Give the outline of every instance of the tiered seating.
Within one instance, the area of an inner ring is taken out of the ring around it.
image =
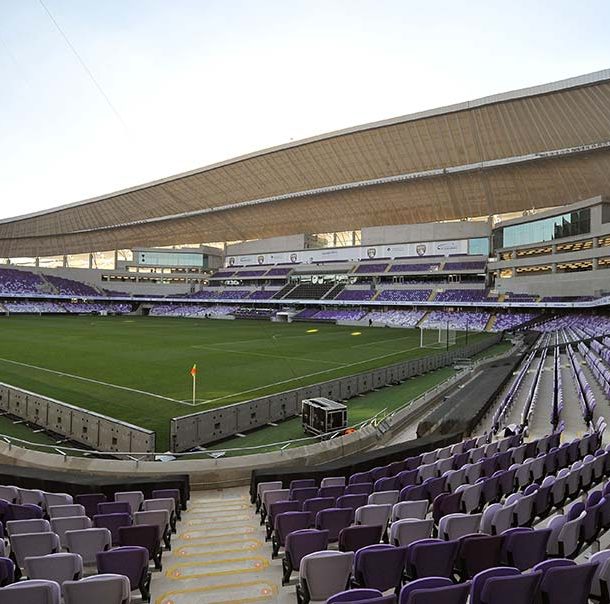
[[[598,432],[559,446],[559,433],[522,445],[517,436],[486,444],[486,439],[471,440],[347,477],[324,478],[318,489],[313,479],[293,480],[288,486],[278,482],[257,484],[257,502],[273,544],[273,556],[284,550],[284,585],[289,581],[293,571],[299,569],[297,600],[304,603],[314,598],[333,602],[360,601],[359,588],[400,594],[401,602],[431,576],[442,581],[443,589],[456,585],[478,603],[479,592],[474,587],[490,577],[503,576],[529,580],[528,568],[537,582],[548,570],[550,558],[569,558],[563,565],[575,566],[572,560],[610,527],[610,483],[583,502],[577,499],[610,473],[610,450],[597,449],[601,440]],[[549,520],[547,528],[530,527],[573,500],[570,508]],[[610,580],[610,568],[599,567],[598,574]],[[545,593],[553,588],[541,582],[535,589]],[[339,552],[326,550],[332,541],[339,542]],[[596,559],[601,562],[610,559],[610,551]],[[435,590],[429,601],[433,604],[441,594]],[[591,591],[591,582],[583,587],[585,596]],[[385,533],[388,545],[379,543]],[[345,585],[353,587],[344,593]]]
[[[496,320],[492,328],[492,331],[496,332],[515,329],[519,326],[530,321],[536,317],[536,313],[517,313],[496,312]]]
[[[352,321],[359,321],[366,313],[367,311],[355,309],[330,309],[326,310],[320,310],[311,316],[312,319],[318,321],[337,321],[341,320]]]
[[[5,294],[31,294],[40,293],[41,289],[45,283],[44,279],[40,276],[28,271],[6,268],[0,268],[0,293]]]
[[[379,323],[390,326],[399,327],[415,327],[425,314],[425,311],[405,310],[390,310],[386,311],[374,311],[369,313],[362,318],[373,323]]]
[[[289,582],[293,571],[298,570],[297,601],[304,604],[314,599],[332,602],[395,602],[395,593],[402,603],[465,602],[469,594],[472,602],[490,604],[500,601],[531,603],[534,597],[545,597],[544,601],[586,604],[589,594],[602,593],[610,579],[610,550],[595,554],[587,564],[575,564],[574,559],[592,545],[610,526],[610,483],[581,501],[580,497],[610,474],[610,449],[598,449],[602,436],[597,432],[561,445],[559,432],[522,445],[517,435],[491,443],[484,436],[352,475],[324,478],[318,488],[314,479],[293,480],[290,484],[261,482],[256,486],[257,504],[273,544],[273,556],[283,554],[284,585]],[[514,600],[527,584],[527,598]],[[339,551],[327,549],[329,543],[338,541]],[[452,601],[447,590],[454,590],[460,596]],[[560,513],[546,521],[550,514],[558,509]],[[423,599],[412,599],[417,592]]]
[[[437,261],[436,263],[423,263],[419,264],[415,263],[400,263],[392,264],[387,272],[394,273],[404,273],[423,272],[427,272],[438,271],[440,265]]]
[[[427,301],[432,291],[429,289],[383,289],[377,297],[377,301],[394,301],[417,302]]]
[[[442,269],[445,271],[460,271],[479,272],[484,271],[487,265],[486,261],[468,261],[465,260],[461,261],[447,261]]]
[[[436,296],[435,301],[442,302],[475,302],[493,300],[488,297],[488,292],[485,290],[459,289],[451,289],[438,293]]]
[[[373,274],[385,272],[388,266],[388,263],[379,263],[363,262],[355,268],[354,273],[361,274]]]
[[[4,302],[3,305],[9,313],[17,314],[20,313],[39,313],[43,314],[58,313],[67,313],[66,308],[61,304],[54,302],[46,302],[40,301],[34,302],[13,301],[9,302]]]
[[[14,604],[18,602],[60,604],[62,592],[65,604],[95,603],[120,604],[131,601],[131,592],[139,591],[143,601],[150,601],[151,570],[148,565],[153,562],[156,569],[162,570],[162,551],[171,549],[171,539],[186,503],[177,488],[153,490],[150,499],[146,499],[141,491],[116,492],[111,503],[103,493],[72,496],[68,494],[24,489],[12,486],[0,486],[0,518],[6,542],[0,541],[0,555],[4,556],[10,546],[11,557],[0,557],[0,603]]]
[[[99,296],[100,292],[94,288],[84,283],[52,275],[46,275],[46,279],[57,291],[60,295],[69,295],[77,297],[90,296]]]
[[[430,328],[448,326],[453,329],[462,330],[483,331],[490,317],[490,313],[486,312],[449,312],[436,310],[429,313],[423,326]]]
[[[197,317],[210,317],[231,315],[240,308],[234,305],[222,305],[204,306],[197,304],[163,304],[152,307],[150,313],[151,316]]]

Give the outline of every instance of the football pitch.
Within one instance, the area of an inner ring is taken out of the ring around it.
[[[13,316],[0,318],[0,381],[135,424],[156,431],[158,450],[167,449],[170,418],[356,373],[408,359],[429,355],[436,351],[419,348],[419,330],[371,328],[308,323],[281,324],[261,321],[197,320],[151,317]],[[191,368],[196,362],[198,370],[196,400],[193,406]],[[456,345],[464,345],[465,334],[458,334]],[[487,336],[470,333],[469,342]],[[371,416],[380,410],[371,408]]]

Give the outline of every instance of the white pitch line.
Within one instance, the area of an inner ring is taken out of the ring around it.
[[[253,352],[251,351],[235,350],[224,348],[221,349],[214,346],[200,344],[191,346],[192,348],[201,349],[208,349],[214,351],[256,356],[278,359],[296,360],[309,362],[333,364],[339,367],[344,367],[343,363],[319,359],[312,359],[299,357],[280,355],[276,355],[268,353]]]
[[[414,350],[419,348],[419,346],[415,346],[410,348],[386,354],[356,362],[343,365],[342,367],[334,369],[328,369],[296,377],[255,388],[235,393],[231,393],[227,395],[213,399],[210,399],[206,402],[200,404],[203,405],[213,403],[229,398],[262,390],[269,387],[289,383],[294,381],[327,373],[340,369],[350,367],[393,356]]]
[[[123,386],[105,382],[72,374],[34,365],[0,357],[0,361],[47,372],[66,377],[118,389],[132,392],[181,404],[185,404],[182,401],[161,395]]]

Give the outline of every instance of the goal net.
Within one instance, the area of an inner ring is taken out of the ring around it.
[[[420,348],[433,348],[442,349],[455,344],[456,342],[456,330],[445,325],[440,325],[436,326],[420,327]]]

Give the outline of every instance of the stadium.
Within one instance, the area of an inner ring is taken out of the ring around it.
[[[610,411],[610,148],[610,69],[320,134],[92,198],[0,219],[0,520],[0,603],[56,604],[150,602],[161,604],[279,602],[344,602],[414,604],[579,603],[610,602],[610,452],[604,432]]]

